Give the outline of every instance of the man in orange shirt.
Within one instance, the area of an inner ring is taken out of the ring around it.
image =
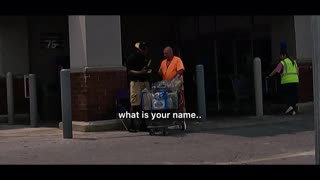
[[[185,69],[182,60],[178,57],[173,55],[173,51],[171,47],[167,46],[163,51],[165,59],[162,62],[160,66],[159,73],[162,77],[163,80],[167,80],[170,81],[176,77],[182,80],[183,82],[183,73]],[[185,112],[186,112],[185,106],[184,89],[183,85],[182,84],[180,91],[180,103],[179,107],[180,111]]]

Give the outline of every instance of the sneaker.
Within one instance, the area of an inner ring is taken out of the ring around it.
[[[295,111],[292,111],[292,114],[293,116],[297,114],[296,113]]]
[[[293,108],[292,106],[291,106],[286,110],[285,114],[287,114],[294,109]]]
[[[143,132],[148,132],[148,130],[147,125],[144,121],[140,126],[139,130]]]

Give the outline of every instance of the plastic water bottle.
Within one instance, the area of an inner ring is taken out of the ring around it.
[[[173,107],[173,102],[171,97],[167,99],[167,101],[168,109],[172,109]]]
[[[144,92],[148,92],[148,90],[149,89],[145,88],[141,91]]]

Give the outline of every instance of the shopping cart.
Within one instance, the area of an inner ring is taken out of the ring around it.
[[[146,119],[147,127],[150,135],[152,136],[157,134],[161,134],[165,136],[168,134],[168,130],[178,129],[184,131],[185,131],[187,126],[186,123],[185,118],[181,118],[173,117],[173,113],[183,113],[179,107],[180,99],[180,91],[170,91],[170,89],[164,88],[153,88],[149,91],[142,91],[142,110],[149,114],[149,118]],[[162,103],[168,103],[166,104],[162,104],[163,108],[155,108],[155,103],[159,103],[161,100],[156,100],[155,96],[161,93],[165,94],[162,99]],[[156,114],[161,115],[153,119],[151,113],[154,115]],[[173,105],[170,105],[170,97]],[[151,104],[146,106],[146,102]]]
[[[128,89],[122,89],[118,91],[117,91],[115,99],[116,117],[116,119],[119,119],[122,123],[125,129],[128,130],[127,126],[123,119],[119,117],[119,113],[131,112],[130,111],[130,90]]]

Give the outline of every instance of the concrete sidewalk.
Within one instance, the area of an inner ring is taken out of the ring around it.
[[[301,121],[305,119],[313,119],[313,102],[308,102],[306,103],[300,103],[296,106],[298,106],[298,112],[299,113],[294,116],[286,115],[282,114],[270,115],[264,115],[262,119],[259,118],[255,116],[227,116],[209,117],[208,116],[207,121],[201,122],[196,121],[198,120],[189,120],[188,127],[189,130],[194,131],[204,131],[218,129],[231,128],[251,126],[267,124],[271,124],[292,121]]]
[[[190,131],[206,131],[218,129],[232,128],[243,127],[259,125],[263,125],[279,123],[293,121],[302,121],[305,119],[313,119],[313,114],[311,113],[307,113],[309,114],[298,114],[294,116],[280,115],[269,115],[265,116],[261,119],[254,116],[231,117],[214,117],[208,118],[208,120],[203,122],[191,121],[188,122],[187,127]]]
[[[186,132],[174,131],[169,132],[168,136],[149,136],[148,132],[131,133],[123,131],[95,132],[74,132],[74,139],[63,139],[61,130],[56,127],[49,127],[31,128],[27,126],[11,126],[1,125],[0,136],[0,164],[314,164],[313,157],[314,151],[314,142],[313,121],[312,116],[301,115],[299,116],[290,116],[286,118],[274,116],[265,118],[258,121],[252,117],[215,119],[202,123],[197,123],[189,122],[189,128]]]
[[[187,120],[187,132],[202,132],[214,130],[219,129],[225,129],[234,128],[247,127],[259,125],[265,125],[274,124],[293,121],[303,121],[306,119],[313,121],[313,113],[309,113],[305,114],[298,114],[294,116],[277,115],[271,116],[265,116],[261,119],[253,116],[227,117],[210,117],[207,121],[201,122],[194,120]],[[37,128],[32,128],[27,125],[13,125],[11,126],[6,124],[0,123],[0,137],[6,134],[12,136],[40,136],[44,135],[48,136],[53,135],[53,136],[62,135],[62,130],[56,127],[41,126]],[[82,134],[84,135],[91,132],[84,132],[74,131],[73,134]],[[114,131],[119,131],[118,129]],[[124,129],[120,131],[125,131]]]
[[[280,113],[285,106],[276,104],[274,104],[269,108],[275,111],[274,115],[265,114],[264,119],[258,119],[253,116],[235,115],[231,116],[224,116],[208,117],[205,123],[199,121],[199,119],[189,119],[188,121],[192,128],[200,129],[196,127],[203,125],[204,130],[209,127],[214,129],[219,128],[223,128],[245,126],[259,124],[265,124],[277,122],[281,122],[290,120],[294,119],[298,119],[304,116],[313,115],[313,102],[309,102],[305,103],[301,103],[297,104],[298,110],[298,115],[295,117],[285,116],[281,113]],[[123,120],[117,119],[112,120],[105,120],[90,122],[73,122],[73,131],[88,132],[108,131],[117,130],[125,130],[124,124],[127,128],[130,123],[128,119]],[[62,123],[59,123],[59,128],[62,129]],[[213,122],[213,128],[210,124],[210,122]]]
[[[232,128],[243,127],[267,124],[271,124],[292,121],[302,121],[305,119],[313,119],[313,103],[311,102],[299,104],[299,112],[296,116],[280,115],[266,115],[261,119],[254,116],[224,116],[208,117],[206,121],[200,122],[196,119],[191,119],[187,120],[187,132],[195,132],[208,131],[218,129]],[[58,130],[56,131],[59,135],[62,133],[61,128],[62,128],[61,123],[54,125],[50,124],[50,126],[43,125],[37,128],[32,128],[27,125],[16,125],[10,126],[3,122],[0,125],[0,136],[4,129],[9,132],[23,132],[30,133],[33,131],[38,133],[41,132],[50,132],[49,134],[53,132],[53,130]],[[103,131],[104,129],[110,131],[124,131],[125,129],[121,123],[122,122],[117,122],[117,125],[108,123],[104,123],[104,125],[95,127],[91,126],[90,128],[83,126],[83,129],[91,129],[93,133],[96,129],[99,131]],[[79,126],[73,129],[75,134],[76,132],[82,135],[82,132],[86,132],[85,130],[79,130]],[[75,122],[74,126],[80,124]],[[116,128],[110,129],[111,126]],[[101,127],[103,126],[109,126],[107,127]],[[113,123],[115,120],[112,120]],[[59,125],[60,131],[58,128]]]
[[[54,126],[41,126],[38,128],[32,128],[27,125],[19,125],[9,126],[5,124],[0,124],[0,164],[314,164],[314,148],[313,113],[302,113],[295,116],[265,116],[262,120],[252,116],[216,117],[208,118],[208,121],[199,123],[194,120],[188,120],[187,131],[173,130],[166,136],[151,136],[146,132],[131,133],[124,131],[92,132],[80,132],[74,131],[73,139],[63,139],[62,130],[58,129],[57,124]]]

